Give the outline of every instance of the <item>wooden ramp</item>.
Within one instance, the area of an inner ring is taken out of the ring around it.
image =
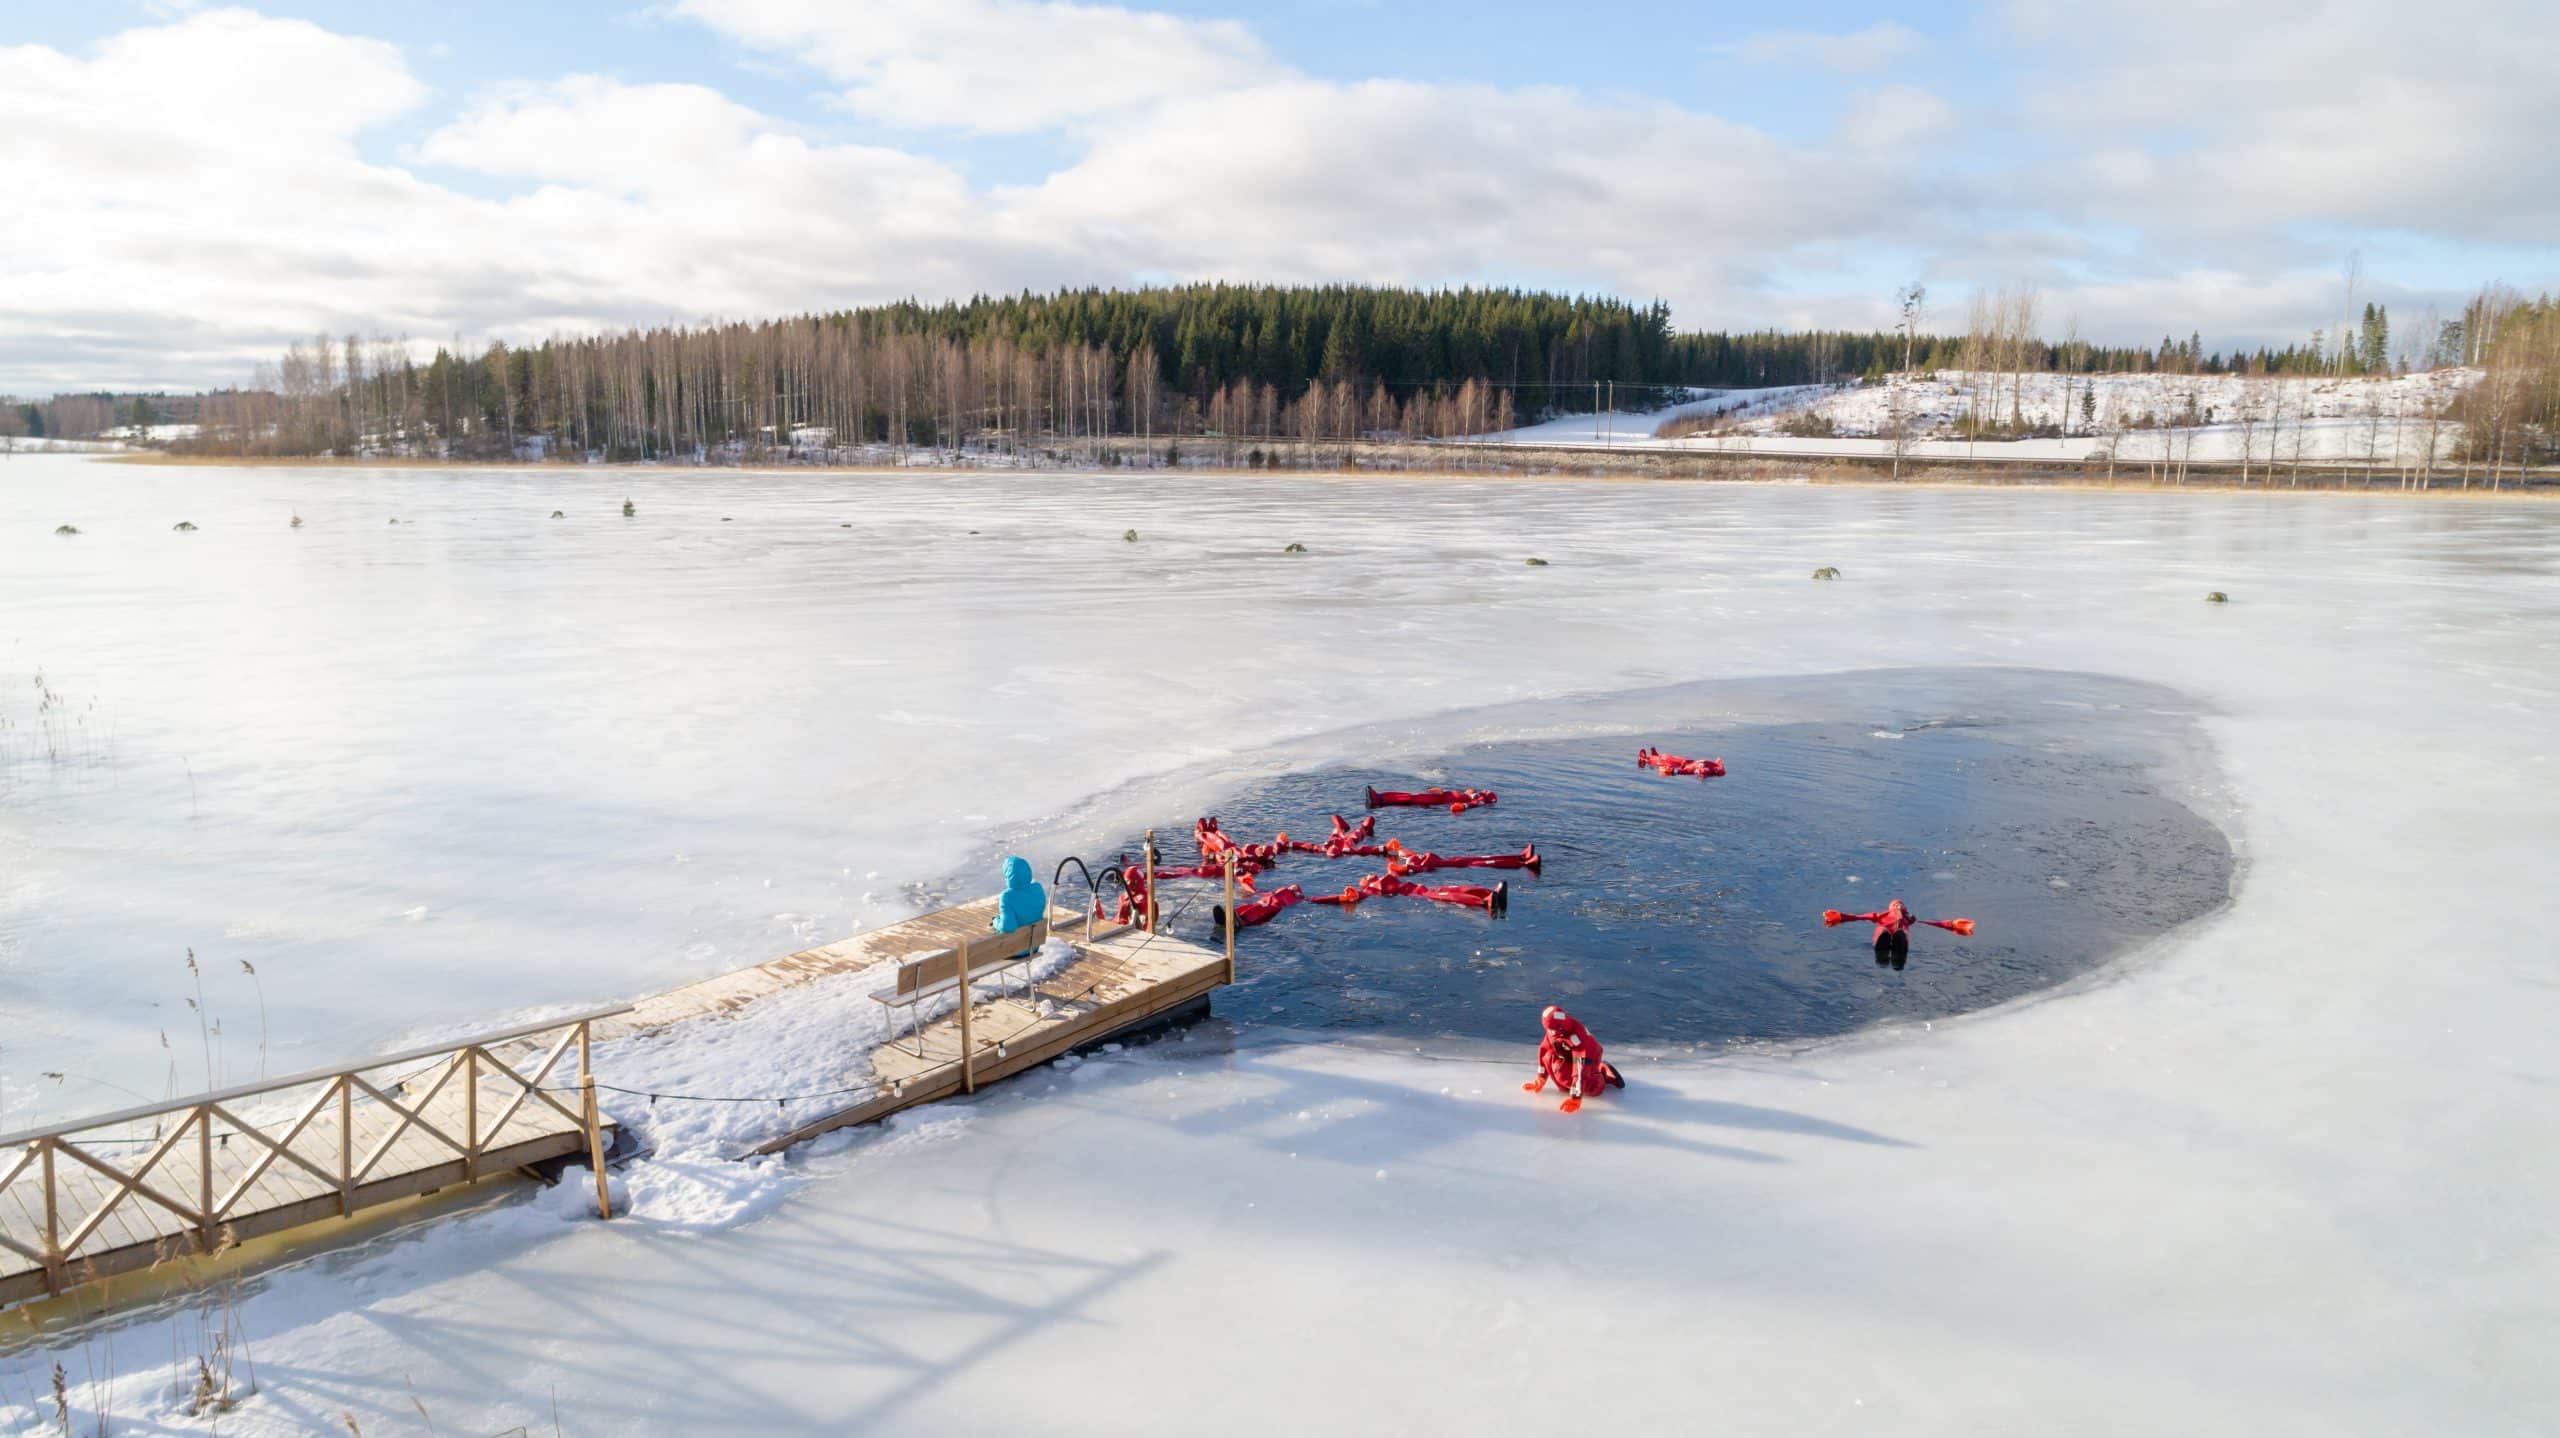
[[[1076,949],[1074,960],[1029,991],[978,995],[968,1011],[966,1061],[961,1014],[954,1012],[876,1050],[869,1061],[875,1091],[863,1100],[760,1145],[753,1153],[773,1153],[838,1128],[875,1121],[908,1107],[982,1087],[1197,1002],[1232,977],[1226,954],[1165,934],[1124,927],[1104,930],[1088,941],[1063,923],[1052,930]],[[985,933],[993,900],[944,913],[974,912],[977,921],[964,930],[969,937]]]
[[[150,1266],[168,1256],[215,1253],[253,1238],[574,1154],[601,1155],[607,1127],[585,1091],[554,1073],[573,1046],[583,1074],[590,1023],[620,1009],[512,1029],[456,1044],[405,1052],[163,1104],[0,1137],[0,1306]]]

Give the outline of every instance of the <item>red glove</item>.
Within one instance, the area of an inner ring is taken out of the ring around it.
[[[1974,921],[1967,919],[1958,919],[1951,921],[1952,930],[1961,936],[1972,936],[1975,931]]]
[[[1845,916],[1842,912],[1835,909],[1826,909],[1822,915],[1822,920],[1827,927],[1839,925],[1845,921]]]
[[[1578,1097],[1567,1097],[1560,1106],[1561,1111],[1568,1114],[1578,1112],[1582,1105],[1582,1099]]]
[[[1535,1093],[1542,1092],[1546,1084],[1546,1080],[1543,1076],[1521,1085],[1524,1092]]]

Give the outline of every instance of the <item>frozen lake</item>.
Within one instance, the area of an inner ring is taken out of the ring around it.
[[[633,993],[890,917],[1003,850],[1106,852],[1137,828],[1313,781],[1667,734],[1794,734],[1842,773],[1868,734],[1979,709],[2027,744],[2080,743],[2096,814],[2169,803],[2229,837],[2232,901],[2024,1002],[1807,1045],[1649,1058],[1639,1083],[1569,1119],[1517,1092],[1521,1056],[1306,1041],[1225,1020],[760,1167],[661,1157],[630,1168],[631,1221],[570,1223],[541,1196],[257,1279],[238,1300],[264,1385],[224,1432],[403,1431],[423,1407],[441,1430],[661,1432],[1055,1428],[1057,1392],[1104,1387],[1125,1433],[1696,1428],[1789,1433],[2545,1431],[2560,1423],[2549,1217],[2555,1120],[2552,712],[2560,703],[2560,509],[2362,498],[1186,477],[392,473],[107,468],[63,458],[0,464],[0,1052],[12,1115],[114,1099],[72,1074],[155,1089],[214,1045],[186,1034],[184,949],[203,958],[226,1070],[255,1066],[256,963],[279,1067],[521,1007]],[[73,1372],[75,1423],[183,1432],[171,1366],[203,1322],[151,1310],[0,1358],[0,1424],[34,1425],[52,1360]],[[1144,1401],[1095,1375],[1100,1351],[1149,1355]],[[2015,891],[1966,907],[1992,938],[2017,933]],[[1735,777],[1647,797],[1746,803]],[[1955,955],[1927,936],[1902,984]]]
[[[144,468],[37,456],[0,472],[0,1074],[11,1123],[254,1074],[292,1069],[539,1006],[611,1002],[895,919],[1014,839],[1043,853],[1103,847],[1118,817],[1196,813],[1295,764],[1445,753],[1454,744],[1544,733],[1538,713],[1502,704],[1750,674],[2013,661],[2039,630],[2139,607],[2150,642],[2177,646],[2279,621],[2302,546],[2386,526],[2474,566],[2502,564],[2501,530],[2542,530],[2540,509],[2398,509],[2226,499],[1277,479],[1242,483],[1160,478]],[[189,1009],[188,949],[202,962],[211,1037]],[[2136,572],[2087,566],[2130,545],[2153,556]],[[2208,609],[2202,590],[2229,585],[2241,605]],[[1808,582],[1817,563],[1845,567],[1844,583]]]

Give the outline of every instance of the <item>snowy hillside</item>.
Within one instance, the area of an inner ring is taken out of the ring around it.
[[[2459,427],[2445,414],[2452,400],[2480,378],[2478,370],[2453,369],[2400,376],[2328,378],[2143,373],[2080,376],[1942,371],[1894,384],[1811,386],[1709,392],[1705,399],[1644,414],[1573,417],[1482,438],[1489,443],[1591,445],[1817,455],[1887,454],[1897,409],[1913,437],[1905,452],[1918,457],[2079,462],[2112,454],[2118,462],[2238,463],[2245,453],[2252,463],[2417,464],[2432,445],[2439,458],[2451,452]],[[2027,437],[1967,440],[1958,426],[1972,412]]]
[[[2308,420],[2322,433],[2342,430],[2337,421],[2379,422],[2383,428],[2424,421],[2479,378],[2479,371],[2456,369],[2390,377],[2322,378],[2144,374],[2077,376],[2046,374],[2007,375],[1949,370],[1890,384],[1821,391],[1812,402],[1745,420],[1735,427],[1745,433],[1776,434],[1789,417],[1810,414],[1830,421],[1842,436],[1871,437],[1888,433],[1897,404],[1917,434],[1932,438],[1960,438],[1956,427],[1971,408],[1988,421],[2062,430],[2073,437],[2175,425],[2236,426],[2245,422],[2292,425]]]
[[[1650,443],[1663,426],[1674,421],[1721,421],[1739,423],[1805,406],[1830,392],[1827,386],[1799,386],[1758,389],[1693,389],[1691,399],[1662,409],[1570,415],[1513,430],[1466,438],[1463,442],[1544,445],[1622,445]]]

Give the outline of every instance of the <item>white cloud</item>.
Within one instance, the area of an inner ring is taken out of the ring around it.
[[[798,59],[845,86],[844,100],[856,113],[890,125],[1009,135],[1089,122],[1179,96],[1211,93],[1269,76],[1281,68],[1251,31],[1237,22],[1195,20],[1110,6],[1042,0],[678,0],[674,9],[745,45]]]
[[[1497,280],[1527,272],[1608,283],[1641,299],[1662,295],[1692,302],[1726,293],[1799,245],[1881,222],[1899,189],[1892,174],[1836,156],[1819,165],[1842,184],[1801,185],[1811,157],[1749,128],[1662,104],[1600,103],[1559,88],[1520,90],[1378,81],[1347,85],[1300,79],[1167,105],[1149,124],[1102,136],[1079,163],[1005,199],[1018,223],[1174,276],[1444,282]]]
[[[2337,0],[2310,13],[2286,5],[2230,6],[2215,0],[2165,0],[2132,9],[2061,6],[2057,0],[2011,0],[2003,18],[2028,59],[2023,122],[2032,132],[2085,145],[2064,186],[2105,218],[2216,234],[2293,225],[2391,231],[2550,248],[2560,221],[2560,25],[2547,0],[2468,0],[2453,6],[2414,7],[2394,0]]]
[[[1810,65],[1838,73],[1870,73],[1916,55],[1928,46],[1924,37],[1907,27],[1888,19],[1849,33],[1837,35],[1810,31],[1757,31],[1730,45],[1718,47],[1718,52],[1755,64]]]
[[[1954,125],[1957,117],[1953,106],[1933,92],[1910,86],[1889,86],[1855,96],[1840,127],[1845,135],[1866,146],[1911,145],[1936,138]]]
[[[521,337],[560,327],[783,312],[912,293],[960,293],[1017,275],[1027,284],[1096,279],[1040,241],[1008,238],[983,197],[944,164],[890,149],[814,143],[701,86],[629,86],[585,76],[486,98],[417,145],[417,161],[534,186],[513,198],[486,198],[362,156],[358,135],[427,98],[392,48],[299,23],[218,11],[118,37],[85,59],[34,46],[0,49],[0,164],[16,198],[0,249],[0,389],[240,382],[289,337],[318,331]]]
[[[1237,27],[1017,0],[863,6],[864,31],[814,2],[728,0],[724,31],[808,60],[861,108],[946,128],[1037,128],[1066,145],[1068,159],[1032,182],[989,188],[934,156],[782,122],[705,83],[636,84],[586,74],[438,102],[390,45],[228,9],[118,34],[87,55],[0,47],[0,165],[14,201],[0,235],[0,389],[235,382],[292,336],[320,330],[521,338],[564,328],[795,312],[879,300],[1164,277],[1548,285],[1669,299],[1682,324],[1880,323],[1894,281],[1920,272],[1955,309],[1966,284],[2030,277],[2095,337],[2143,340],[2201,325],[2211,342],[2296,335],[2332,318],[2338,252],[2367,226],[2373,292],[2390,294],[2392,235],[2427,234],[2444,251],[2550,256],[2523,284],[2559,281],[2554,56],[2436,49],[2422,27],[2340,1],[2298,79],[2283,27],[2252,11],[2197,47],[2201,10],[2077,17],[2058,31],[2026,0],[2005,15],[2024,68],[1997,108],[1902,84],[1857,92],[1799,141],[1679,105],[1554,87],[1316,79],[1277,64]],[[2359,85],[2335,68],[2365,45],[2413,52]],[[393,121],[425,132],[388,164],[380,134]],[[1159,63],[1106,73],[1096,55],[1153,57]],[[1026,59],[1024,44],[1076,57],[1064,66]],[[1036,79],[1083,65],[1088,85]]]

